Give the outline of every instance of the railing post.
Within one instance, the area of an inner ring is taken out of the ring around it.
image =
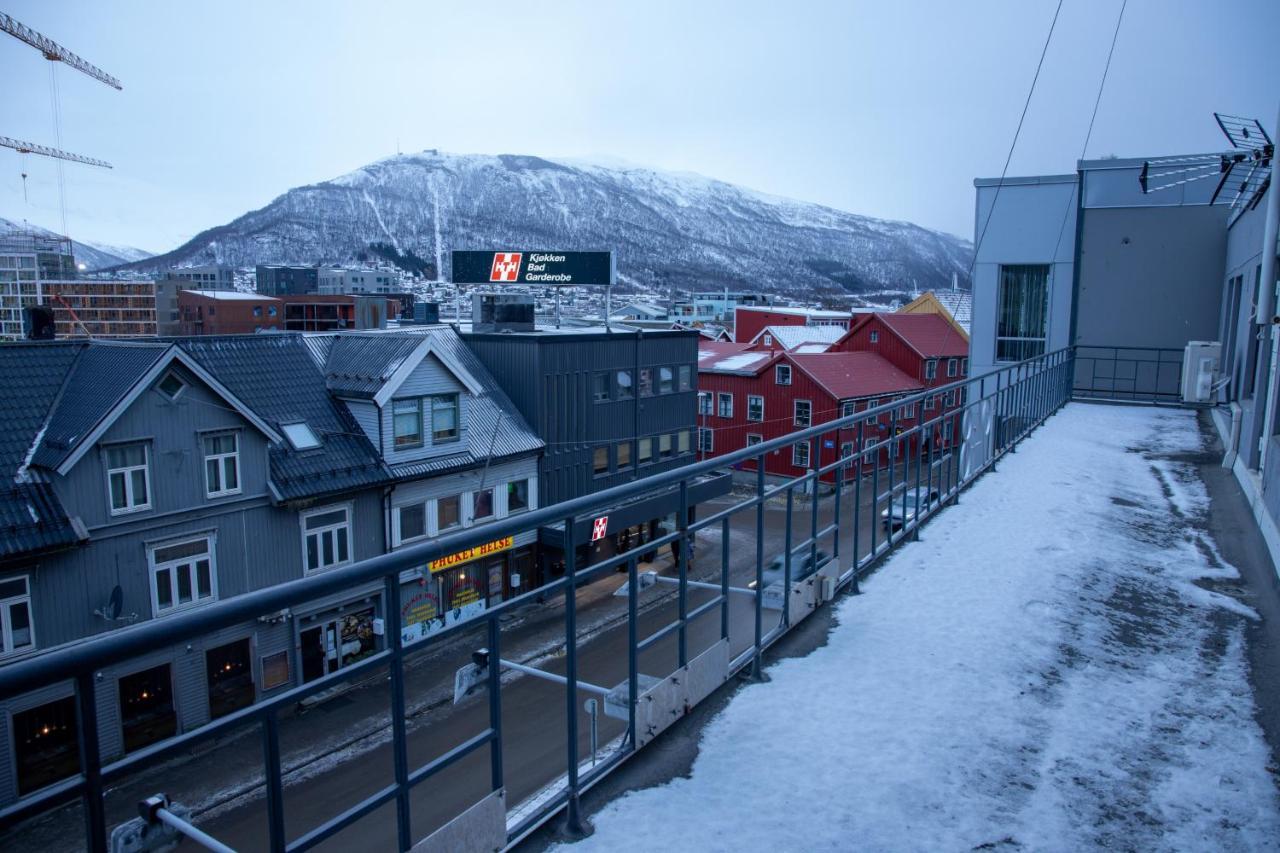
[[[851,594],[859,594],[860,540],[861,485],[863,475],[863,462],[865,458],[864,444],[863,440],[865,419],[858,421],[855,450],[856,454],[853,509],[852,570]],[[872,517],[874,529],[874,512]]]
[[[679,513],[676,525],[679,537],[678,578],[678,617],[679,621],[678,640],[678,667],[685,667],[688,662],[687,633],[688,593],[688,561],[692,537],[688,537],[688,480],[681,480],[679,486]]]
[[[284,822],[282,772],[277,711],[269,709],[263,716],[263,726],[262,730],[264,759],[264,778],[268,816],[268,826],[269,848],[276,853],[283,853],[287,845]]]
[[[83,797],[87,849],[96,853],[106,853],[107,843],[104,796],[94,678],[92,671],[80,673],[76,680],[76,694],[79,717],[79,743],[81,764],[85,781]]]
[[[384,576],[384,619],[385,633],[392,653],[389,665],[390,674],[393,769],[396,786],[396,806],[398,850],[409,851],[412,847],[408,770],[407,739],[405,721],[405,701],[402,640],[400,626],[400,588],[398,572]],[[497,651],[493,650],[493,668],[497,669]]]
[[[886,541],[891,548],[894,541],[894,529],[895,525],[894,512],[894,486],[898,461],[897,413],[898,409],[895,405],[890,410],[890,418],[888,435],[889,443],[888,489],[887,508],[889,512],[886,536]],[[904,496],[905,502],[905,466],[903,472]]]
[[[504,781],[501,700],[501,668],[497,662],[501,660],[501,627],[498,616],[490,616],[488,620],[488,647],[490,651],[490,663],[488,675],[489,724],[494,733],[490,746],[491,791],[496,791],[504,788]]]
[[[820,472],[821,465],[820,450],[821,446],[820,437],[815,436],[810,439],[810,466],[814,473],[812,481],[812,492],[810,504],[811,510],[811,522],[809,555],[810,561],[809,565],[810,573],[816,571],[817,563],[818,506],[820,487]]]
[[[568,793],[566,815],[566,834],[573,837],[584,837],[589,833],[581,818],[579,796],[578,759],[577,649],[576,632],[576,555],[575,519],[570,516],[565,519],[565,566],[566,570],[565,601],[566,694],[567,764]]]
[[[784,627],[790,625],[788,605],[791,597],[792,565],[792,556],[794,505],[794,484],[788,486],[786,492],[783,564],[783,604],[781,618],[781,623]]]
[[[628,734],[632,751],[637,750],[636,709],[638,698],[638,608],[639,588],[636,556],[632,555],[627,561],[628,581]]]
[[[912,541],[918,541],[921,512],[921,496],[920,492],[921,482],[921,466],[923,451],[921,420],[922,410],[915,410],[915,418],[917,429],[915,434],[916,442],[915,459],[916,463],[915,490],[915,523],[912,533]],[[910,453],[910,436],[908,436],[906,443],[907,448]],[[906,518],[904,510],[904,526]]]
[[[730,612],[729,608],[730,584],[730,536],[731,528],[730,521],[727,517],[722,520],[721,535],[721,595],[722,599],[720,608],[721,616],[721,624],[720,633],[721,639],[728,639],[729,635]]]
[[[763,585],[764,533],[765,455],[763,451],[756,459],[757,478],[756,535],[756,559],[755,574],[756,586],[754,600],[754,654],[752,668],[752,678],[757,681],[762,679],[761,659],[763,630]]]

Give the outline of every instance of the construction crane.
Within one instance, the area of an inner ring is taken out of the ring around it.
[[[122,90],[122,85],[117,79],[48,38],[22,24],[6,14],[0,12],[0,31],[6,32],[40,51],[49,61],[59,61],[118,90]]]
[[[22,154],[38,154],[44,156],[106,168],[112,168],[111,164],[105,161],[87,157],[45,146],[13,139],[5,136],[0,136],[0,147],[11,148]]]

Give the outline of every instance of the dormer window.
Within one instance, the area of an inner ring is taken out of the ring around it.
[[[293,449],[299,451],[320,448],[321,442],[307,423],[303,422],[281,425],[281,429]]]
[[[393,400],[392,405],[393,437],[394,448],[397,450],[421,447],[423,443],[422,403],[421,398]]]
[[[156,386],[156,390],[169,400],[176,400],[186,387],[186,383],[173,372],[168,372]]]
[[[459,437],[459,398],[457,394],[435,395],[431,400],[433,442],[441,442],[455,440]]]

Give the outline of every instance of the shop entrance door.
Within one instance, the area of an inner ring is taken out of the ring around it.
[[[344,665],[349,665],[376,651],[376,637],[373,630],[374,608],[370,607],[364,610],[349,614],[328,618],[300,632],[300,638],[303,682],[308,682],[337,671]]]

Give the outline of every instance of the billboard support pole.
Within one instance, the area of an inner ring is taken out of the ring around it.
[[[557,329],[561,329],[561,288],[555,288],[555,325]]]

